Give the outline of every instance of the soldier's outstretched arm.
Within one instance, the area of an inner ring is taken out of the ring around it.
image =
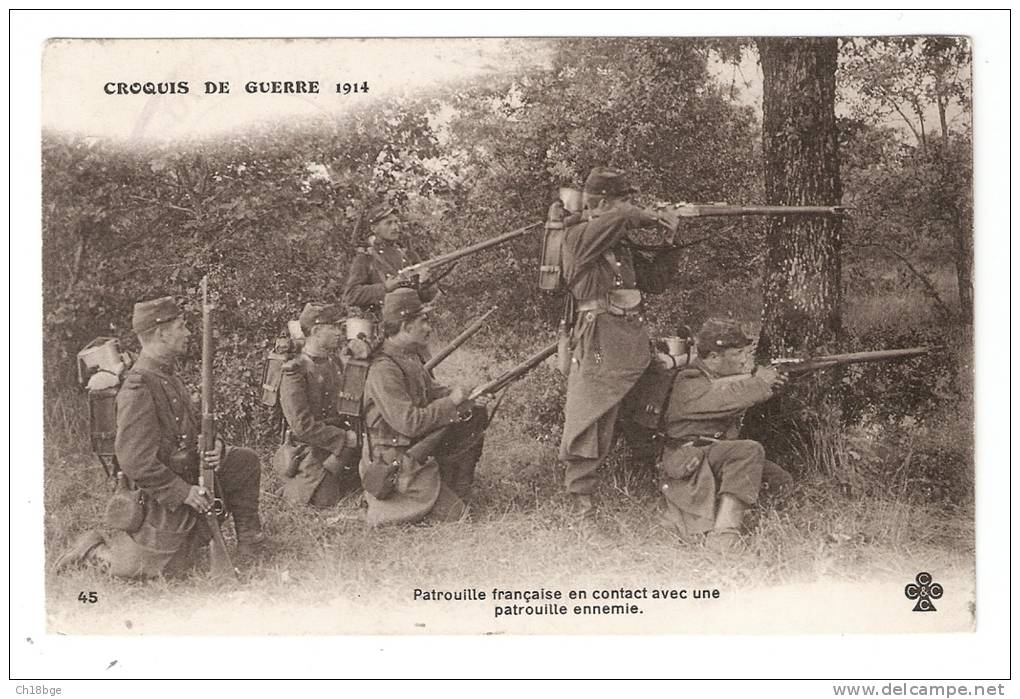
[[[366,383],[366,398],[371,400],[384,419],[394,430],[408,437],[413,438],[431,432],[439,427],[458,421],[459,412],[457,404],[451,396],[446,396],[433,401],[424,407],[416,406],[407,390],[404,377],[399,368],[391,360],[380,360],[372,364]]]
[[[772,391],[766,381],[759,377],[746,374],[737,376],[726,377],[712,381],[703,376],[691,378],[685,378],[683,372],[677,377],[678,382],[671,401],[676,407],[675,414],[679,419],[710,419],[728,416],[742,411],[771,397]]]

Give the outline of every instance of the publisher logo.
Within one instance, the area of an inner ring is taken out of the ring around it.
[[[927,572],[920,572],[915,576],[915,581],[906,585],[904,592],[906,598],[917,601],[912,611],[917,612],[937,612],[932,600],[941,598],[944,592],[942,585],[934,582],[931,574]]]

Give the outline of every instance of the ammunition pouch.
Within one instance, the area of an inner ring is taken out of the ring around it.
[[[348,446],[344,447],[339,455],[331,453],[323,462],[323,468],[336,476],[341,477],[347,472],[356,471],[361,457],[361,451],[360,447],[351,445],[349,440]]]
[[[666,450],[662,462],[658,465],[664,477],[679,480],[687,480],[700,469],[706,455],[706,450],[692,444],[683,444],[678,448]]]
[[[104,526],[111,529],[123,531],[130,534],[136,532],[140,529],[145,517],[145,496],[142,490],[128,487],[122,476],[118,479],[118,486],[108,502],[104,516]]]
[[[363,468],[361,475],[362,486],[367,493],[380,500],[384,500],[392,496],[396,490],[397,481],[401,468],[405,461],[413,462],[413,459],[405,454],[400,455],[392,461],[387,461],[379,453],[368,465]]]
[[[606,313],[616,316],[635,316],[639,314],[642,297],[640,291],[636,289],[614,289],[607,293],[605,298],[590,300],[578,303],[576,313]]]
[[[608,292],[607,297],[608,312],[613,315],[627,315],[632,312],[636,312],[640,305],[642,300],[641,292],[636,289],[614,289]]]
[[[290,431],[287,429],[282,443],[278,447],[272,458],[272,464],[275,472],[283,478],[293,478],[297,473],[299,468],[298,447],[294,443]]]

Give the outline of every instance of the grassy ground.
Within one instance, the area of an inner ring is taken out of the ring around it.
[[[380,631],[413,632],[406,619],[429,619],[428,614],[402,618],[416,588],[606,588],[654,586],[721,589],[729,592],[777,586],[888,582],[899,590],[919,571],[933,569],[959,586],[973,579],[973,511],[882,497],[849,498],[824,480],[802,482],[798,492],[780,509],[761,509],[754,513],[749,551],[738,557],[721,557],[679,541],[656,523],[656,493],[649,476],[615,471],[603,480],[598,518],[590,525],[577,527],[569,516],[553,448],[520,437],[512,424],[497,422],[491,429],[481,463],[471,521],[373,531],[347,517],[359,513],[354,497],[329,512],[289,506],[274,494],[275,475],[264,483],[263,509],[273,549],[262,564],[244,569],[241,584],[225,596],[203,575],[144,583],[116,581],[93,569],[48,578],[49,628],[60,633],[192,633],[195,612],[218,600],[215,613],[202,615],[202,632],[267,632],[274,633]],[[87,454],[50,449],[47,473],[47,537],[49,562],[79,529],[98,522],[105,497],[101,472]],[[488,607],[475,608],[466,628],[478,630],[492,621]],[[100,605],[84,605],[76,599],[81,590],[98,592]],[[448,617],[430,620],[430,627],[442,626]]]

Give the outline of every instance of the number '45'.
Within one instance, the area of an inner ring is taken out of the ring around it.
[[[79,602],[84,603],[93,604],[98,602],[98,595],[96,591],[81,591],[77,598]]]

